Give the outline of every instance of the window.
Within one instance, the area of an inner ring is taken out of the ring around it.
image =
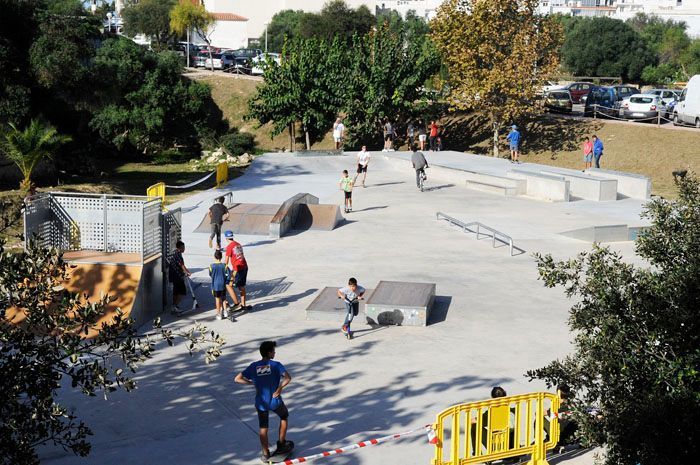
[[[657,99],[650,97],[631,97],[630,99],[630,103],[641,104],[648,104],[653,102]]]

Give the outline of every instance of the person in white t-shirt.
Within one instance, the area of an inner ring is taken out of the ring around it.
[[[356,185],[356,181],[360,173],[364,173],[362,181],[362,188],[366,187],[365,184],[367,171],[371,156],[370,152],[367,151],[366,146],[363,145],[361,151],[357,155],[357,160],[358,162],[356,174],[353,181],[353,184]]]
[[[344,136],[345,127],[343,123],[341,118],[337,118],[333,126],[333,136],[335,144],[335,149],[338,150],[341,148]]]

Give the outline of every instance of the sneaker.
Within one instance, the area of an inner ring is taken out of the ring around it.
[[[292,451],[294,447],[294,443],[292,441],[288,441],[280,442],[282,441],[277,441],[277,447],[273,455],[285,455]]]
[[[216,316],[216,320],[220,320],[218,321],[222,320],[222,316],[221,314],[217,314]]]
[[[230,310],[231,312],[235,312],[241,310],[243,308],[241,304],[240,303],[236,303]]]
[[[177,315],[181,313],[181,311],[178,306],[174,305],[173,305],[171,309],[171,313]]]
[[[261,461],[266,464],[270,462],[270,455],[269,451],[268,453],[263,452],[261,455]]]
[[[341,332],[344,334],[347,334],[348,332],[348,327],[345,325],[344,324],[341,328]]]
[[[227,309],[224,309],[223,312],[223,318],[227,318],[229,317],[229,313]]]

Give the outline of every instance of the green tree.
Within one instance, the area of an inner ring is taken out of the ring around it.
[[[584,439],[605,444],[608,465],[627,465],[644,464],[673,465],[693,462],[700,452],[700,431],[697,427],[700,417],[700,289],[700,186],[696,178],[689,176],[677,181],[679,196],[677,201],[656,199],[647,204],[643,216],[651,220],[651,227],[636,240],[636,252],[647,264],[637,267],[608,248],[598,246],[574,259],[557,263],[551,256],[536,255],[540,276],[546,287],[563,286],[567,296],[576,300],[570,312],[569,325],[574,335],[574,353],[543,368],[527,372],[529,377],[543,379],[551,386],[567,383],[575,393],[576,416]],[[597,406],[601,415],[593,416],[586,413],[586,406]]]
[[[561,50],[562,60],[567,69],[575,75],[584,76],[619,76],[626,81],[638,81],[644,68],[649,65],[655,65],[657,61],[654,51],[650,49],[646,42],[637,31],[623,21],[606,17],[586,17],[573,22],[573,27],[567,30],[565,39]]]
[[[257,89],[255,95],[249,100],[248,119],[255,119],[261,124],[272,123],[272,136],[277,135],[288,129],[290,136],[290,149],[294,147],[296,125],[300,124],[303,132],[307,135],[307,150],[315,142],[323,138],[333,123],[343,102],[342,85],[342,77],[346,70],[346,61],[345,46],[337,39],[330,43],[323,39],[300,39],[287,43],[284,49],[282,62],[279,66],[269,65],[265,72],[265,80]]]
[[[526,115],[542,111],[533,103],[538,83],[558,70],[559,50],[562,39],[561,27],[553,18],[536,15],[539,4],[538,0],[446,0],[438,10],[436,18],[431,22],[432,37],[448,69],[449,94],[447,99],[452,109],[469,109],[487,116],[490,120],[493,132],[493,154],[498,157],[498,134],[504,124]]]
[[[170,25],[171,31],[181,37],[193,31],[206,42],[210,59],[211,69],[213,72],[213,62],[211,42],[211,35],[215,22],[213,15],[206,10],[205,6],[201,3],[195,4],[188,0],[180,0],[178,4],[174,6],[170,12]]]
[[[170,12],[176,4],[176,0],[141,0],[140,2],[126,6],[121,13],[124,20],[124,26],[126,34],[133,37],[140,33],[152,39],[152,45],[155,50],[164,50],[172,39],[172,32],[170,26]]]
[[[37,165],[43,160],[51,157],[56,149],[70,140],[69,136],[58,134],[56,129],[33,118],[26,128],[20,130],[13,123],[9,123],[9,129],[5,131],[0,145],[0,149],[8,159],[15,163],[24,177],[19,187],[30,192],[33,190],[32,174]]]
[[[681,54],[679,58],[679,64],[686,79],[687,79],[696,74],[700,74],[700,39],[694,39],[691,43]]]
[[[78,294],[69,293],[64,288],[68,267],[55,250],[39,249],[30,243],[26,252],[9,253],[0,240],[0,372],[0,464],[38,464],[37,449],[43,445],[53,445],[85,457],[90,451],[88,437],[93,432],[79,418],[76,412],[61,404],[58,398],[60,392],[72,389],[89,396],[101,393],[105,396],[118,389],[130,391],[136,386],[131,374],[155,352],[159,339],[171,346],[178,339],[183,339],[191,356],[197,350],[204,350],[207,364],[217,358],[225,341],[199,324],[183,333],[161,328],[159,320],[155,322],[155,331],[150,334],[139,334],[130,319],[120,312],[109,322],[99,322],[111,297],[106,295],[98,301],[88,302]],[[96,337],[85,338],[92,331]]]
[[[376,23],[375,17],[366,6],[362,5],[355,9],[350,8],[343,0],[329,0],[324,6],[319,14],[308,13],[302,16],[299,23],[299,33],[301,37],[311,38],[312,37],[325,39],[330,42],[337,37],[346,42],[350,41],[355,34],[363,35],[369,32]]]
[[[178,144],[192,147],[198,145],[197,136],[209,117],[209,110],[206,104],[210,97],[210,91],[206,84],[182,77],[180,60],[176,54],[166,51],[158,54],[144,50],[128,39],[109,39],[103,43],[95,58],[95,71],[101,82],[100,102],[90,122],[90,127],[102,137],[121,149],[132,147],[147,155]]]
[[[267,38],[267,43],[268,51],[273,52],[281,52],[284,46],[285,40],[293,41],[300,37],[299,32],[299,25],[301,18],[305,13],[301,10],[293,10],[283,10],[275,14],[267,27],[267,37],[264,31],[260,38],[260,43],[264,45]]]
[[[381,141],[382,129],[385,119],[391,119],[395,124],[411,122],[424,108],[423,95],[421,89],[427,80],[439,70],[439,56],[428,35],[410,37],[410,31],[404,23],[391,25],[387,22],[363,37],[356,36],[349,50],[349,66],[338,84],[345,90],[343,109],[347,116],[348,135],[347,140],[350,147],[358,147],[364,144],[376,144]]]

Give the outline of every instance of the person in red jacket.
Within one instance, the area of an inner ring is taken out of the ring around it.
[[[231,282],[227,285],[227,290],[234,302],[234,306],[233,311],[240,310],[249,310],[253,307],[246,305],[246,286],[248,270],[248,266],[244,255],[242,245],[234,240],[233,231],[227,230],[224,235],[228,243],[226,249],[226,264],[231,270],[233,278]],[[238,297],[235,292],[234,287],[237,288],[240,294],[240,307]]]

